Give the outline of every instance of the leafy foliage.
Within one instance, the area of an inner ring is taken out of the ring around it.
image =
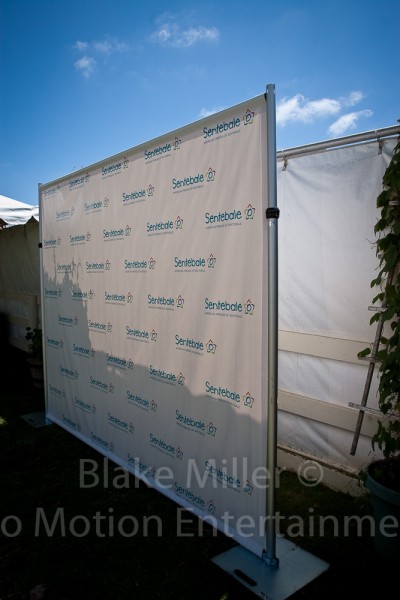
[[[26,333],[25,338],[28,342],[28,348],[29,354],[33,357],[42,359],[43,353],[42,331],[40,328],[36,328],[26,327]]]
[[[381,209],[380,217],[375,226],[375,232],[378,236],[376,247],[376,252],[379,259],[379,271],[377,276],[371,283],[371,288],[378,287],[381,291],[373,298],[372,302],[381,304],[382,310],[374,314],[370,321],[371,324],[382,319],[385,333],[380,340],[380,345],[375,357],[379,365],[378,401],[381,412],[389,418],[378,423],[378,428],[372,439],[372,446],[378,445],[386,459],[400,452],[400,323],[399,319],[400,311],[400,155],[400,139],[394,150],[393,157],[383,176],[383,190],[377,198],[377,207]],[[367,356],[372,351],[368,348],[358,354],[361,358]]]

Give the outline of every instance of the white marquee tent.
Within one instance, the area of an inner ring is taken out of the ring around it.
[[[34,207],[28,204],[0,195],[0,228],[11,226],[22,225],[26,224],[31,219],[39,220],[38,207]]]
[[[40,261],[38,244],[39,240],[39,211],[38,206],[34,206],[0,195],[0,312],[8,321],[10,341],[13,345],[21,349],[26,349],[25,335],[27,326],[35,327],[39,320],[40,285]]]

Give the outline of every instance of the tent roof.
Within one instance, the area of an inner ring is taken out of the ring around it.
[[[0,229],[6,227],[25,224],[31,219],[39,220],[38,207],[34,207],[30,205],[4,196],[0,195]]]

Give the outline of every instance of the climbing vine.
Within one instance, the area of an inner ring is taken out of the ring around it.
[[[371,281],[371,288],[379,288],[379,292],[372,300],[373,304],[379,304],[382,308],[372,316],[370,323],[373,324],[381,319],[383,324],[383,332],[375,358],[379,367],[378,401],[379,409],[386,418],[379,421],[377,430],[372,439],[372,446],[378,445],[387,459],[400,451],[400,292],[400,137],[390,163],[383,176],[383,190],[377,198],[377,206],[380,210],[380,217],[375,226],[375,232],[377,236],[376,251],[379,262],[378,276]],[[371,353],[371,349],[367,348],[358,355],[366,357]]]

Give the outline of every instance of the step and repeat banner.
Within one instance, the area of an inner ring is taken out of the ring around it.
[[[264,516],[266,512],[266,489],[271,482],[266,471],[266,243],[266,99],[263,95],[40,187],[43,330],[45,343],[47,417],[147,483],[234,538],[260,556],[264,545]]]

